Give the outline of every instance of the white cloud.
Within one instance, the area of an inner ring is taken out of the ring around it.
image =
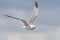
[[[15,34],[8,34],[7,39],[10,40],[22,40],[21,36],[19,35],[22,35],[17,33]]]
[[[6,23],[5,24],[6,20],[0,19],[0,27],[3,27]]]
[[[48,40],[60,40],[60,27],[58,27],[58,29],[57,27],[55,31],[50,31],[45,35],[47,35],[46,38]]]
[[[53,35],[55,38],[55,40],[60,40],[60,27],[58,27],[56,31],[56,32],[53,33]]]
[[[1,33],[0,40],[1,40],[2,37],[4,40],[45,40],[45,35],[42,33]],[[4,37],[5,37],[5,38],[4,39]]]
[[[34,32],[28,32],[30,33],[26,32],[28,33],[16,32],[18,33],[14,32],[16,33],[10,32],[1,32],[0,35],[0,40],[60,40],[60,27],[57,28],[50,31],[44,32],[38,32],[40,33]],[[47,30],[48,30],[48,29],[47,28]],[[53,30],[54,30],[54,31],[53,32]]]

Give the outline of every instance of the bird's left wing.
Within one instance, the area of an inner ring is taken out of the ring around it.
[[[38,13],[38,3],[35,1],[34,9],[30,19],[29,23],[32,24],[36,18]]]

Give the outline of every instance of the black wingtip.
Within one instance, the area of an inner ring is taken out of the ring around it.
[[[35,3],[35,7],[38,8],[38,4],[36,0]]]
[[[4,16],[9,17],[11,18],[20,20],[20,19],[12,16],[6,15]]]
[[[7,16],[9,15],[4,15]]]
[[[13,18],[12,16],[6,15],[4,16],[8,17]]]
[[[4,16],[8,17],[10,16],[6,15]]]

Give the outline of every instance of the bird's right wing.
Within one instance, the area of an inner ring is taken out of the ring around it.
[[[7,15],[4,16],[8,17],[19,20],[23,22],[25,24],[23,25],[29,26],[27,22],[26,21],[26,20],[21,19],[14,17]]]

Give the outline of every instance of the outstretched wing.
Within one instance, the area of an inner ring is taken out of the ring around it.
[[[36,1],[35,2],[34,9],[30,19],[29,23],[32,24],[36,18],[38,13],[38,5]]]
[[[25,20],[14,17],[7,15],[4,16],[9,17],[14,19],[21,20],[24,24],[24,25],[28,26],[28,24]]]

